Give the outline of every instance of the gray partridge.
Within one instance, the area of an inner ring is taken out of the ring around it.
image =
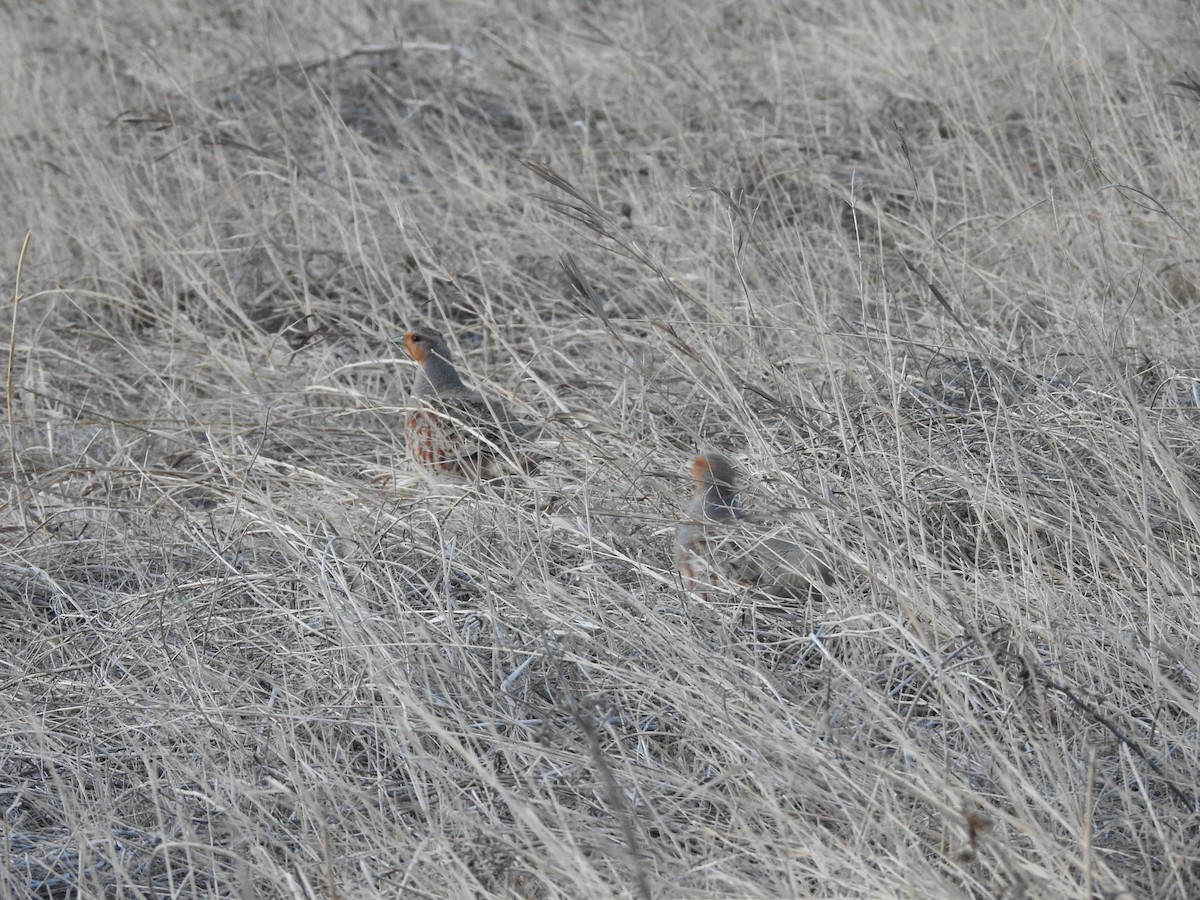
[[[787,540],[772,535],[742,508],[734,465],[722,454],[711,452],[695,456],[691,468],[695,494],[684,509],[683,518],[675,531],[676,563],[687,589],[703,592],[725,581],[754,586],[766,594],[778,598],[804,598],[821,595],[822,588],[833,583],[833,574],[827,562],[815,553]]]
[[[518,445],[529,431],[529,427],[515,419],[500,401],[468,388],[461,380],[442,335],[433,329],[409,330],[399,340],[418,367],[411,393],[413,403],[405,422],[406,447],[411,458],[434,475],[471,480],[492,477],[505,469],[501,461],[505,458],[519,462],[522,454]]]

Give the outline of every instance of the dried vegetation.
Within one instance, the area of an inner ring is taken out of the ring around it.
[[[718,4],[471,3],[77,4],[54,0],[13,9],[0,40],[3,326],[7,374],[0,558],[0,894],[18,897],[1193,897],[1200,893],[1200,632],[1196,580],[1200,559],[1200,269],[1196,252],[1200,90],[1193,73],[1200,24],[1185,4],[935,4]],[[841,581],[823,601],[785,609],[740,590],[702,600],[682,593],[670,564],[670,539],[696,447],[717,447],[741,460],[753,505],[836,559]],[[548,460],[538,474],[467,488],[425,482],[402,457],[401,415],[411,374],[391,339],[411,323],[448,332],[465,374],[539,425]]]

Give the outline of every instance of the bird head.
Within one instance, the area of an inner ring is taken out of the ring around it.
[[[691,474],[697,490],[705,490],[710,486],[716,486],[724,492],[732,492],[737,490],[737,475],[732,463],[725,457],[719,453],[711,452],[700,454],[694,457],[691,469]]]
[[[441,333],[428,329],[418,330],[414,329],[407,332],[397,341],[402,344],[412,359],[419,364],[424,364],[431,355],[436,355],[449,362],[449,354]]]

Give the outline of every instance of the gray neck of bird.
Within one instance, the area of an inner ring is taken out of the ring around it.
[[[724,484],[712,483],[707,486],[705,494],[705,504],[710,516],[718,518],[741,516],[741,505],[737,490]]]
[[[430,353],[420,368],[418,377],[425,380],[427,386],[438,392],[443,390],[462,387],[463,384],[456,370],[450,362],[438,355]]]

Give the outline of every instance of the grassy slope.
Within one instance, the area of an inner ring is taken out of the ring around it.
[[[939,2],[799,4],[788,16],[744,4],[436,3],[392,9],[297,3],[183,13],[132,0],[103,7],[48,1],[11,15],[0,41],[1,272],[11,295],[21,240],[31,230],[13,336],[0,581],[1,892],[278,896],[1195,896],[1200,890],[1197,568],[1200,564],[1197,458],[1197,94],[1168,86],[1196,56],[1196,21],[1153,1],[947,13]],[[835,553],[844,579],[828,600],[783,615],[743,593],[702,601],[679,592],[669,561],[670,533],[695,447],[720,446],[742,460],[754,504]],[[397,426],[409,376],[390,339],[412,321],[450,331],[467,373],[539,423],[554,458],[536,478],[472,491],[425,484],[404,461]],[[578,299],[558,261],[569,252],[604,299],[603,318]],[[575,198],[517,161],[534,159],[574,185]]]

